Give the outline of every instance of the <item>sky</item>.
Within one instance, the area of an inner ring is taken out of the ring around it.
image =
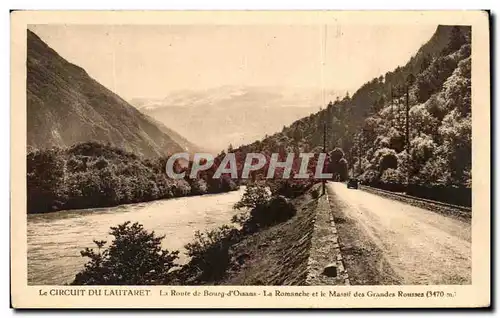
[[[162,98],[177,90],[203,90],[224,86],[270,86],[310,88],[353,92],[366,82],[406,63],[422,44],[429,40],[438,25],[352,25],[148,25],[53,25],[29,25],[30,29],[68,61],[82,67],[95,79],[127,100],[134,98]]]

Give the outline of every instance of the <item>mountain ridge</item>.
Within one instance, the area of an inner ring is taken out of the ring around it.
[[[150,116],[174,129],[187,138],[197,144],[201,144],[215,152],[219,152],[230,145],[237,146],[262,138],[267,134],[271,134],[298,119],[318,110],[323,102],[323,96],[319,89],[309,88],[293,88],[258,86],[224,86],[200,91],[196,90],[184,90],[174,91],[162,98],[137,98],[130,100],[131,104]],[[341,92],[327,90],[325,100],[339,96]],[[175,112],[176,116],[172,116]]]
[[[408,177],[413,183],[445,186],[470,187],[471,181],[471,56],[471,26],[438,26],[431,38],[419,48],[406,64],[370,80],[359,88],[353,95],[331,102],[320,111],[297,120],[279,132],[236,149],[241,152],[272,152],[283,148],[289,152],[314,152],[322,150],[324,126],[326,129],[326,147],[330,150],[336,148],[343,154],[337,158],[342,158],[354,174],[361,177],[367,184],[378,184],[401,185],[406,183]],[[409,123],[408,145],[405,139],[405,121],[408,115]],[[406,113],[406,94],[408,94],[408,113]]]
[[[31,31],[27,30],[27,138],[27,145],[33,148],[44,149],[54,147],[68,147],[78,143],[92,141],[107,143],[141,155],[147,157],[155,157],[186,150],[186,147],[194,147],[191,143],[178,135],[177,142],[148,117],[119,96],[95,80],[82,68],[67,61]]]

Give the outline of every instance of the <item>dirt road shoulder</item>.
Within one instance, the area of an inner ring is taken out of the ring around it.
[[[397,285],[401,284],[401,278],[397,276],[389,264],[385,259],[382,251],[372,241],[355,220],[349,217],[343,212],[344,208],[331,187],[327,187],[330,204],[331,209],[338,233],[338,239],[340,248],[344,261],[344,265],[349,277],[351,285]]]

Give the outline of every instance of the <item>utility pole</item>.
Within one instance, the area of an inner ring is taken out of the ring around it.
[[[405,133],[405,141],[406,145],[405,146],[408,157],[411,159],[409,156],[410,154],[410,141],[409,120],[409,86],[413,84],[415,78],[413,74],[411,74],[407,77],[406,82],[406,112]],[[407,174],[406,178],[407,178],[406,182],[407,188],[406,192],[408,192],[408,189],[410,185],[410,169],[407,169]]]
[[[409,124],[409,88],[413,83],[415,79],[414,75],[413,74],[409,74],[406,80],[405,86],[406,90],[406,112],[405,131],[405,135],[406,149],[409,155],[410,146],[410,142],[409,144],[410,139]]]
[[[409,97],[408,88],[409,84],[407,82],[406,87],[406,111],[405,132],[405,144],[406,152],[408,156],[408,158],[410,158],[410,154],[409,133]],[[408,193],[409,184],[410,178],[410,169],[407,169],[406,178],[406,193]]]
[[[355,171],[354,158],[353,151],[353,147],[351,147],[349,151],[350,152],[348,164],[348,176],[354,177]]]
[[[406,84],[406,112],[405,131],[405,143],[408,154],[409,152],[409,84]]]
[[[391,127],[393,127],[394,126],[395,118],[396,120],[395,116],[393,100],[393,93],[392,82],[390,85],[390,93],[391,103],[390,101],[391,109],[391,116],[392,114],[393,118],[391,118]]]
[[[326,153],[326,120],[324,120],[323,129],[323,153],[327,154]],[[325,195],[326,191],[326,180],[324,179],[322,179],[322,195]]]
[[[362,170],[361,161],[361,152],[362,154],[361,148],[362,140],[361,140],[358,147],[358,176],[361,175],[361,168]]]

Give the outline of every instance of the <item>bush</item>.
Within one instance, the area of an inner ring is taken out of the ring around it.
[[[339,182],[340,181],[346,181],[348,178],[348,173],[349,175],[348,168],[348,164],[346,159],[344,158],[343,158],[339,161],[338,165],[338,169],[337,174]]]
[[[232,191],[239,189],[239,185],[235,183],[232,179],[226,176],[222,176],[222,177],[215,179],[210,177],[208,180],[208,192],[211,193],[216,193]]]
[[[389,168],[382,173],[380,180],[379,187],[390,191],[396,191],[401,192],[406,190],[406,183],[407,185],[406,176],[399,169],[395,169]]]
[[[271,193],[266,186],[255,184],[251,184],[247,185],[246,189],[243,195],[241,200],[237,202],[234,206],[235,209],[242,209],[244,208],[253,209],[267,204],[271,197]]]
[[[229,249],[238,239],[238,231],[236,228],[225,225],[218,228],[201,233],[199,230],[195,232],[195,241],[186,245],[187,255],[191,257],[191,262],[186,266],[198,269],[198,275],[197,279],[206,282],[215,281],[221,278],[224,274],[230,263]]]
[[[272,198],[266,205],[253,209],[250,213],[250,217],[249,222],[255,224],[258,228],[264,227],[271,226],[287,220],[294,216],[296,212],[295,206],[285,197],[280,195]]]
[[[320,196],[320,192],[319,188],[315,188],[311,193],[312,198],[316,199]]]
[[[413,177],[412,183],[420,184],[435,185],[440,185],[451,186],[451,175],[449,167],[449,163],[446,159],[441,156],[435,156],[426,162],[425,166],[420,170],[419,174]]]
[[[60,151],[55,150],[47,150],[43,151],[35,150],[27,154],[27,205],[28,213],[53,211],[61,208],[65,200],[64,195],[64,191],[60,185],[64,183],[65,167],[65,161]]]
[[[337,147],[329,153],[331,162],[337,163],[338,162],[345,156],[344,151],[340,148]]]
[[[80,253],[84,257],[89,257],[90,261],[86,264],[84,269],[76,275],[72,285],[151,285],[167,283],[170,279],[169,271],[177,266],[174,262],[178,257],[178,251],[170,252],[161,248],[161,242],[165,236],[157,236],[152,232],[145,231],[142,225],[128,221],[115,227],[111,227],[111,234],[114,238],[111,244],[108,248],[101,250],[107,241],[94,241],[98,249],[97,253],[93,249],[87,248]]]
[[[377,182],[378,182],[379,174],[377,171],[371,169],[367,169],[369,170],[364,171],[362,175],[359,177],[362,184],[371,185]]]
[[[269,182],[270,188],[272,195],[282,195],[289,198],[295,198],[303,194],[312,187],[313,183],[309,180],[278,180],[273,182]]]
[[[233,180],[228,177],[222,179],[222,190],[223,192],[234,191],[239,189],[239,185]]]
[[[262,185],[249,185],[246,190],[241,200],[235,204],[234,209],[246,209],[239,214],[236,214],[232,219],[233,223],[239,224],[242,228],[242,233],[252,233],[261,228],[273,225],[287,220],[296,214],[296,210],[294,206],[285,196],[279,195],[271,195],[270,191]]]
[[[194,195],[200,195],[208,193],[208,187],[206,182],[202,179],[196,179],[190,182],[192,183],[190,184],[191,188],[191,194]]]
[[[329,161],[327,171],[333,174],[333,179],[339,181],[345,181],[348,177],[348,164],[343,150],[337,147],[329,153]]]
[[[392,149],[386,148],[381,148],[376,151],[374,155],[374,163],[377,164],[379,171],[382,172],[389,168],[397,169],[397,164],[398,164],[396,152]]]
[[[175,197],[180,197],[189,195],[191,192],[191,188],[190,184],[186,181],[181,179],[182,180],[177,180],[177,181],[172,187],[172,192]]]

